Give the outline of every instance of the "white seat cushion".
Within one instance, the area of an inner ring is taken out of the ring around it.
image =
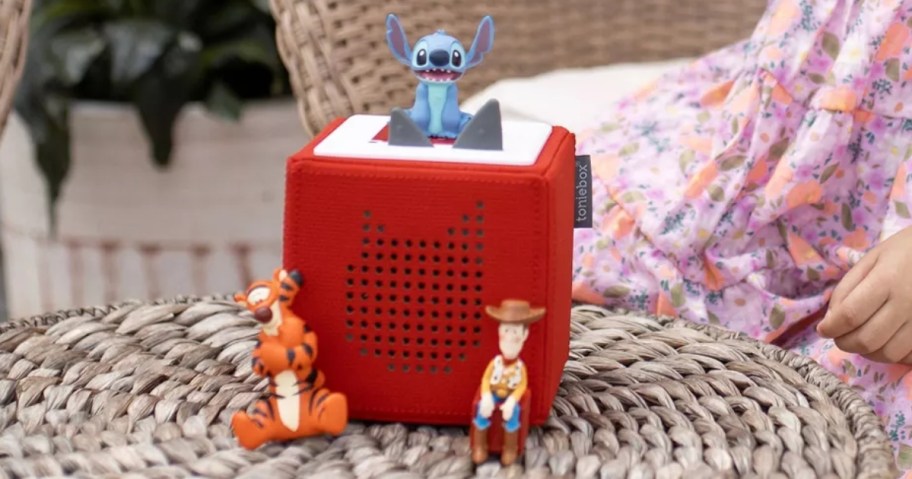
[[[632,64],[620,64],[591,68],[558,70],[531,77],[502,79],[463,102],[463,110],[473,114],[489,99],[495,98],[500,102],[503,119],[542,121],[550,124],[562,126],[573,132],[596,126],[599,118],[620,98],[633,92],[670,70],[689,63],[688,59]]]

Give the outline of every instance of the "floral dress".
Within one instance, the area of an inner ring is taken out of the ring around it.
[[[575,232],[574,297],[580,301],[672,314],[692,321],[716,324],[771,342],[790,334],[792,350],[810,356],[859,390],[880,414],[893,441],[901,470],[912,470],[912,374],[907,366],[878,364],[836,349],[832,341],[820,338],[806,319],[823,309],[837,282],[869,248],[912,223],[912,0],[772,0],[750,39],[705,56],[621,101],[596,129],[578,134],[579,154],[590,154],[597,183],[593,191],[595,210],[593,228]]]

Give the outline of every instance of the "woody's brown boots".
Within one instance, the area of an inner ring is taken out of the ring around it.
[[[472,429],[472,439],[473,443],[472,454],[472,459],[475,464],[482,464],[487,460],[489,453],[487,441],[488,439],[488,430],[483,430],[473,426]]]
[[[518,439],[519,431],[512,432],[504,431],[504,442],[501,454],[501,463],[506,466],[512,465],[516,461],[518,454]]]

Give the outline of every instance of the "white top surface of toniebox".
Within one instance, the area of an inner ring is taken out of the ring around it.
[[[553,127],[545,123],[526,121],[503,121],[503,150],[497,151],[470,149],[455,149],[450,145],[435,145],[431,148],[421,147],[390,146],[384,141],[374,139],[389,121],[389,116],[381,115],[352,115],[314,148],[315,155],[321,157],[347,158],[379,160],[391,160],[519,166],[528,166],[534,164],[551,133]]]

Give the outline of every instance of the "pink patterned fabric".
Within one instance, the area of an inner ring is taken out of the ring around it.
[[[704,57],[620,102],[597,128],[579,135],[579,153],[591,154],[598,183],[594,189],[595,227],[577,232],[574,295],[580,301],[674,314],[693,321],[719,324],[769,342],[793,328],[802,328],[790,347],[812,357],[861,391],[883,418],[896,447],[900,468],[912,470],[912,425],[906,425],[912,410],[912,375],[909,367],[875,363],[841,352],[800,321],[821,310],[839,279],[869,248],[912,223],[912,190],[909,186],[912,157],[912,0],[773,0],[750,39]]]

